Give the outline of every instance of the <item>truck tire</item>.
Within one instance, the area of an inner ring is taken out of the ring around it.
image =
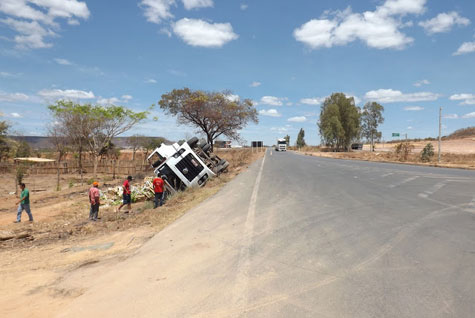
[[[222,173],[228,168],[229,164],[229,162],[225,160],[224,159],[224,163],[220,164],[217,168],[218,174]]]
[[[202,147],[202,150],[206,153],[208,153],[211,148],[211,145],[210,144],[206,144],[206,145]]]
[[[199,140],[197,137],[192,137],[192,138],[187,141],[187,142],[190,147],[191,148],[195,148]]]
[[[207,142],[205,141],[204,141],[200,142],[201,143],[197,146],[202,149],[206,144],[207,146]]]

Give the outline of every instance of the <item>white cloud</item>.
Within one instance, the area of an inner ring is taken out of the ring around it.
[[[456,114],[447,114],[442,117],[445,119],[457,119],[460,117]]]
[[[38,95],[46,99],[94,99],[95,97],[94,93],[91,91],[74,90],[74,89],[67,90],[55,89],[47,90],[49,89],[45,89],[38,92]]]
[[[272,126],[271,131],[276,131],[280,134],[283,134],[288,132],[290,128],[292,128],[291,126],[287,125],[285,126],[287,127],[273,127]]]
[[[413,86],[418,87],[420,87],[424,85],[429,85],[430,83],[431,82],[425,79],[423,80],[421,80],[414,83]]]
[[[5,102],[20,102],[27,101],[30,99],[28,95],[21,93],[5,93],[0,91],[0,101]]]
[[[164,20],[170,19],[174,17],[172,13],[171,15],[170,9],[172,5],[175,5],[175,0],[142,0],[139,5],[144,11],[144,14],[148,22],[156,23],[158,24]]]
[[[22,75],[21,73],[17,73],[15,74],[7,72],[0,71],[0,77],[6,78],[10,78],[17,77]]]
[[[313,98],[305,98],[300,100],[301,105],[302,104],[311,105],[318,105],[322,104],[325,100],[325,97],[317,97]]]
[[[455,94],[449,97],[450,100],[459,101],[464,101],[459,105],[475,105],[475,94]]]
[[[10,114],[12,115],[11,116],[14,118],[22,118],[22,116],[18,113],[14,112]]]
[[[107,98],[100,97],[97,99],[97,103],[101,105],[116,105],[120,103],[120,101],[119,99],[115,97]]]
[[[123,95],[121,96],[122,100],[127,101],[131,100],[132,98],[133,100],[133,96],[129,95]]]
[[[370,91],[365,94],[365,99],[367,100],[376,101],[384,103],[405,102],[436,101],[441,95],[429,92],[407,93],[402,93],[401,91],[390,89],[380,89],[376,90]]]
[[[267,110],[260,110],[259,113],[260,115],[272,117],[281,117],[281,114],[275,109],[271,109]]]
[[[327,12],[319,19],[313,19],[307,22],[300,27],[294,30],[293,34],[296,40],[304,43],[312,49],[316,49],[324,47],[329,48],[335,46],[341,46],[359,40],[363,41],[370,47],[380,49],[403,49],[409,44],[413,42],[412,38],[401,32],[401,29],[409,25],[401,20],[406,14],[420,14],[424,12],[426,0],[386,0],[382,5],[377,7],[374,11],[368,11],[361,13],[353,13],[350,7],[343,11]]]
[[[66,59],[60,58],[55,58],[54,61],[59,64],[62,65],[72,65],[72,63]]]
[[[150,78],[152,79],[149,79],[145,80],[145,83],[152,84],[156,84],[157,82],[157,80]]]
[[[273,96],[263,96],[260,101],[260,104],[263,104],[275,106],[281,106],[283,105],[283,101],[287,100],[287,98],[281,98]]]
[[[225,98],[232,102],[238,102],[240,100],[240,96],[238,95],[230,94],[228,94],[224,97],[227,97]]]
[[[286,104],[287,106],[291,106],[294,104],[291,102],[287,102]]]
[[[424,107],[416,106],[408,106],[403,108],[405,109],[403,110],[408,111],[420,111],[424,110]]]
[[[297,117],[292,117],[287,120],[290,122],[304,122],[308,119],[304,116],[295,116]]]
[[[467,119],[471,118],[475,118],[475,112],[471,112],[471,113],[466,114],[462,116],[462,118]]]
[[[238,38],[238,35],[233,32],[232,24],[228,23],[209,23],[205,21],[197,19],[191,19],[185,18],[178,21],[173,24],[173,32],[189,45],[193,46],[210,47],[220,47],[229,42]]]
[[[420,22],[419,25],[424,28],[427,33],[430,34],[449,32],[454,25],[466,26],[470,24],[470,20],[466,18],[460,16],[457,12],[453,11],[454,12],[441,13],[432,19]]]
[[[244,11],[245,10],[248,8],[248,5],[243,3],[243,4],[240,5],[240,9]]]
[[[453,55],[455,55],[455,56],[464,54],[471,53],[475,52],[475,42],[466,42],[464,43],[463,43]]]
[[[213,7],[214,5],[213,0],[182,0],[185,8],[187,10],[195,9],[196,8]]]
[[[0,3],[0,12],[4,14],[8,18],[0,19],[0,22],[6,25],[18,33],[13,40],[18,48],[47,48],[53,45],[47,42],[45,38],[58,36],[53,30],[59,30],[60,26],[56,19],[67,19],[69,24],[79,24],[78,19],[88,19],[90,13],[85,2],[74,0],[66,0],[62,1],[56,0],[2,0]]]
[[[250,86],[253,87],[257,87],[261,86],[262,83],[257,81],[255,81],[251,83]]]

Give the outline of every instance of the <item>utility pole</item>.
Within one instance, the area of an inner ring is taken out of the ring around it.
[[[439,112],[439,131],[438,148],[438,163],[440,163],[441,159],[441,137],[442,123],[441,118],[442,120],[442,107],[440,107]]]

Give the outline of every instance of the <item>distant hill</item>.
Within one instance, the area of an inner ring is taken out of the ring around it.
[[[469,127],[457,130],[448,136],[447,135],[447,139],[455,139],[471,137],[475,137],[475,126],[471,126],[473,127]]]
[[[26,141],[33,149],[38,150],[43,150],[52,149],[54,145],[50,142],[50,138],[45,136],[10,136],[8,137],[17,141]],[[117,137],[113,139],[113,142],[117,147],[125,149],[129,148],[129,145],[127,143],[127,137]],[[166,142],[170,142],[167,139]]]

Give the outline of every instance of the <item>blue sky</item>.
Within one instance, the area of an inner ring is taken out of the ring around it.
[[[263,139],[265,143],[272,144],[276,138],[289,134],[293,143],[300,128],[305,128],[307,144],[317,144],[321,141],[316,124],[322,100],[334,92],[343,92],[354,97],[360,107],[369,101],[377,101],[385,107],[385,122],[381,127],[384,139],[389,140],[392,132],[407,133],[409,137],[437,136],[439,107],[443,107],[444,134],[475,124],[475,1],[439,0],[300,1],[268,0],[253,1],[215,0],[1,0],[0,5],[0,111],[2,120],[8,120],[16,131],[26,135],[44,135],[46,126],[51,120],[46,106],[61,98],[82,102],[120,104],[136,110],[143,110],[160,99],[161,94],[182,87],[215,91],[230,90],[239,97],[253,99],[259,112],[260,125],[250,125],[241,132],[246,141]],[[130,132],[178,140],[193,135],[193,128],[177,125],[175,119],[156,111],[158,122],[148,121]]]

